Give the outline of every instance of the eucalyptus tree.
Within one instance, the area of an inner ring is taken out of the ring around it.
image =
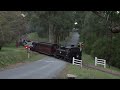
[[[107,30],[108,42],[107,40],[108,46],[107,44],[108,48],[108,51],[107,49],[108,53],[106,54],[107,56],[108,61],[109,59],[109,63],[111,63],[111,64],[116,66],[119,67],[118,62],[119,64],[120,60],[119,62],[115,59],[118,58],[117,52],[118,54],[119,50],[116,50],[118,47],[117,48],[118,42],[115,41],[118,41],[120,40],[118,38],[120,37],[116,36],[116,34],[116,33],[119,33],[120,31],[120,12],[118,11],[93,11],[93,13],[94,13],[105,20],[106,20],[106,24],[105,27],[107,28],[106,32]],[[117,35],[120,35],[118,34],[117,34]],[[115,43],[113,42],[117,42]]]
[[[0,37],[1,35],[0,42],[0,50],[5,44],[9,43],[14,40],[20,35],[24,33],[25,33],[26,29],[26,24],[25,19],[21,16],[22,12],[20,11],[0,11]]]
[[[60,11],[56,13],[59,15],[56,15],[56,18],[55,23],[56,27],[54,31],[54,35],[56,36],[55,40],[56,38],[55,42],[59,43],[60,40],[65,40],[65,38],[69,36],[70,30],[71,32],[74,26],[74,21],[75,23],[74,18],[74,13],[71,11]]]
[[[120,15],[119,11],[86,11],[80,12],[82,11],[76,11],[76,19],[78,23],[79,24],[77,24],[80,30],[80,39],[84,41],[85,45],[84,51],[88,54],[92,55],[94,58],[95,56],[106,59],[109,66],[112,65],[120,68],[120,62],[118,58],[120,58],[118,54],[120,51],[118,48],[120,48],[120,40],[119,42],[120,34],[120,19]]]
[[[109,27],[112,33],[119,33],[120,31],[120,12],[118,11],[93,11],[93,13],[94,13],[100,17],[106,19],[106,25],[108,22],[109,26]]]
[[[49,36],[49,42],[55,43],[59,43],[59,41],[65,39],[65,36],[66,38],[69,34],[70,30],[72,30],[74,20],[73,22],[73,12],[71,11],[37,11],[35,12],[34,12],[37,17],[36,18],[35,23],[39,22],[38,23],[37,25],[36,23],[36,25],[41,27],[42,29],[48,33],[49,34],[45,34]],[[40,30],[41,29],[37,30],[40,31]]]

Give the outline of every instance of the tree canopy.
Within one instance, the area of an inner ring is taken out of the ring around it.
[[[119,19],[120,21],[120,15],[119,11],[81,11],[76,13],[76,18],[78,21],[78,25],[80,36],[80,40],[84,42],[85,44],[84,51],[88,54],[92,55],[94,57],[96,56],[100,58],[106,59],[108,64],[114,66],[119,67],[120,69],[120,56],[118,54],[120,51],[118,48],[120,48],[120,40],[119,42],[120,34],[120,30],[119,25],[120,27]]]

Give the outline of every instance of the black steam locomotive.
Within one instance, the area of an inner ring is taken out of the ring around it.
[[[81,60],[82,53],[79,48],[80,47],[74,47],[74,45],[68,46],[67,47],[58,45],[59,44],[55,44],[43,42],[36,42],[38,43],[34,42],[32,43],[33,45],[34,46],[29,49],[32,51],[33,51],[45,54],[52,56],[54,56],[56,58],[61,58],[66,61],[72,63],[72,58],[75,57],[76,59],[80,59]]]
[[[56,50],[55,55],[56,58],[64,58],[62,59],[68,62],[72,63],[72,60],[74,56],[76,59],[80,59],[81,60],[82,53],[78,47],[68,46],[66,47],[60,47]]]

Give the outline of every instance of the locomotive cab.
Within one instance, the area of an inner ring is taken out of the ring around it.
[[[72,63],[72,60],[74,56],[76,59],[80,59],[81,61],[81,52],[79,48],[78,47],[68,46],[66,47],[61,47],[56,50],[55,57],[58,58],[63,58],[64,60],[69,62]]]

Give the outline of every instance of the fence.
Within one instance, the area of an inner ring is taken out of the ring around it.
[[[73,65],[80,65],[82,69],[82,60],[76,59],[73,57]]]
[[[95,57],[95,66],[97,66],[97,64],[104,65],[104,68],[106,68],[106,60],[102,59],[97,59],[99,58]]]

